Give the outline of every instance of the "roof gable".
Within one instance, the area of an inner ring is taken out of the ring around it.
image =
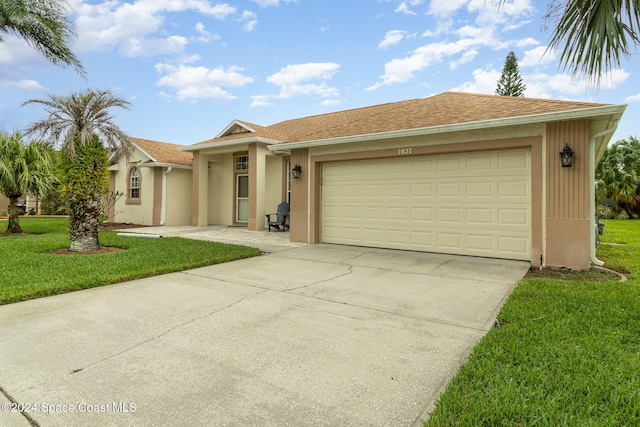
[[[232,135],[251,133],[255,133],[257,131],[253,128],[256,127],[261,128],[261,126],[254,125],[244,122],[238,120],[234,120],[217,135],[216,138],[219,138]]]
[[[193,154],[189,152],[180,151],[181,145],[143,139],[137,138],[130,138],[135,147],[139,149],[144,154],[149,158],[149,163],[158,163],[172,165],[192,166],[193,162]]]

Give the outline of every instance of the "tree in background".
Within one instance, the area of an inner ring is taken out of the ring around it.
[[[496,94],[502,96],[506,96],[523,97],[527,86],[524,84],[519,72],[516,54],[512,51],[507,55],[502,73],[497,85]]]
[[[98,236],[103,197],[108,185],[108,166],[107,149],[111,152],[121,147],[129,154],[133,146],[128,136],[117,127],[109,111],[112,107],[129,108],[129,103],[107,91],[86,90],[66,97],[51,95],[47,100],[29,100],[25,104],[36,103],[42,105],[48,113],[47,118],[34,124],[26,130],[28,134],[35,134],[61,145],[61,162],[64,175],[62,190],[70,216],[70,239],[69,250],[76,252],[93,252],[100,248]]]
[[[28,194],[35,195],[42,195],[51,189],[56,181],[53,171],[52,151],[48,144],[40,142],[32,142],[26,145],[22,140],[20,134],[16,133],[12,135],[0,133],[0,192],[10,199],[8,226],[6,232],[7,234],[23,233],[19,223],[19,212],[17,204],[19,198]]]
[[[0,0],[0,43],[2,40],[1,33],[14,33],[21,37],[31,46],[40,52],[51,62],[56,65],[61,64],[74,67],[79,74],[84,74],[84,70],[79,60],[68,47],[68,43],[76,34],[67,16],[67,12],[62,1],[56,0]]]
[[[596,197],[599,201],[604,198],[613,200],[617,203],[619,211],[624,211],[631,220],[634,214],[640,214],[640,142],[635,136],[631,136],[627,139],[618,141],[607,148],[595,171],[596,183]]]

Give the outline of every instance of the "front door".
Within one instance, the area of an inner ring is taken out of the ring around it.
[[[248,222],[249,194],[249,175],[245,174],[236,174],[236,222],[240,223],[244,223]]]

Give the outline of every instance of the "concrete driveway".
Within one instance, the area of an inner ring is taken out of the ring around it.
[[[19,405],[37,426],[129,425],[232,426],[412,426],[427,418],[436,398],[475,343],[491,328],[500,306],[527,270],[529,263],[321,244],[292,248],[255,258],[0,307],[0,400],[3,404],[0,419],[1,426],[29,426],[29,418],[8,410]],[[8,404],[10,398],[20,405]]]

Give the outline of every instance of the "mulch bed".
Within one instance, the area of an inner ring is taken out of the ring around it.
[[[620,280],[620,277],[614,273],[603,271],[591,270],[579,271],[561,268],[546,268],[540,269],[535,267],[531,267],[528,272],[525,278],[537,278],[548,279],[569,280],[593,282]]]

